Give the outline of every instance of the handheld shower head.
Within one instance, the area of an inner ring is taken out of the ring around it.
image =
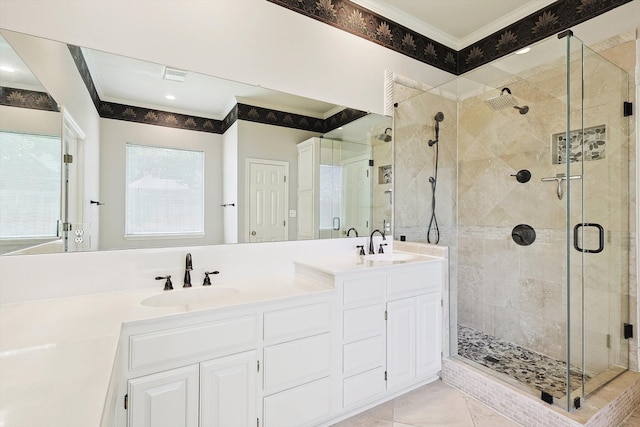
[[[433,140],[429,140],[428,143],[429,146],[433,146],[435,144],[439,142],[439,125],[444,119],[444,114],[441,112],[437,112],[435,116],[434,117],[435,123],[435,139]]]

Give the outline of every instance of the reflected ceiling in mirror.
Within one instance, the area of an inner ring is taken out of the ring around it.
[[[333,104],[205,75],[165,65],[157,64],[85,48],[69,45],[69,49],[101,117],[222,134],[238,119],[317,132],[324,133],[364,116],[366,112],[347,108]]]
[[[0,35],[0,105],[25,108],[53,111],[59,111],[56,103],[33,73],[2,35]]]

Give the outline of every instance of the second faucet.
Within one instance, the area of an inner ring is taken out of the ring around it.
[[[376,230],[373,230],[370,236],[369,247],[369,254],[375,254],[374,246],[373,241],[373,237],[376,232],[380,234],[381,235],[383,240],[387,240],[386,239],[384,232],[383,232],[378,229],[374,229]]]

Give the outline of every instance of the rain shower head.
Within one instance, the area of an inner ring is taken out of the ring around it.
[[[527,114],[529,110],[529,106],[519,106],[517,101],[511,92],[509,88],[505,87],[501,91],[500,95],[495,97],[484,100],[485,104],[491,109],[495,111],[513,107],[519,111],[521,115]]]
[[[390,142],[392,139],[392,137],[388,132],[392,130],[391,128],[386,128],[384,132],[384,133],[377,135],[376,138],[384,142]]]
[[[501,90],[501,94],[495,97],[484,100],[485,104],[492,110],[501,110],[507,108],[516,107],[518,104],[517,100],[513,96],[509,88],[506,87]]]

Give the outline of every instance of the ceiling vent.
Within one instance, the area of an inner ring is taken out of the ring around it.
[[[186,77],[187,72],[183,70],[167,67],[165,67],[164,72],[163,79],[167,80],[180,82],[184,82]]]

